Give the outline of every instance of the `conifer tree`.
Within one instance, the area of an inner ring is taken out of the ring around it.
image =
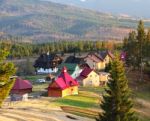
[[[99,118],[96,119],[96,121],[138,121],[138,119],[134,116],[134,112],[132,108],[133,106],[132,101],[130,97],[130,90],[128,86],[128,82],[126,77],[125,75],[125,71],[123,65],[123,64],[119,59],[119,57],[118,57],[114,59],[111,64],[111,68],[110,72],[111,76],[109,81],[107,85],[108,86],[106,89],[106,93],[103,97],[103,101],[102,102],[101,107],[103,111],[102,114],[100,114]]]
[[[137,54],[138,59],[137,60],[139,65],[138,66],[140,67],[142,63],[143,59],[144,54],[145,55],[144,51],[145,53],[144,49],[145,50],[144,44],[145,46],[146,40],[145,42],[146,38],[145,40],[146,36],[144,27],[144,23],[141,21],[140,20],[137,30],[137,34],[138,48],[137,52],[138,50],[138,56]]]
[[[145,49],[146,47],[145,54],[146,52],[145,56],[147,57],[150,57],[150,28],[147,33],[146,38]]]
[[[13,84],[14,81],[10,81],[10,76],[12,76],[15,72],[16,70],[13,63],[7,62],[5,61],[8,54],[8,52],[1,50],[0,51],[0,109],[2,106],[2,104],[4,100],[8,95],[11,88],[12,88]]]

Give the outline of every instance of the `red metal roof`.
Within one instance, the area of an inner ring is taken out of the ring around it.
[[[95,53],[90,53],[87,55],[88,56],[84,58],[88,58],[92,60],[97,63],[103,61],[103,58],[97,54]]]
[[[17,78],[13,87],[12,90],[19,90],[28,89],[32,89],[32,84],[27,80],[22,80],[21,78]]]
[[[87,67],[81,72],[80,76],[85,77],[87,77],[89,73],[90,74],[93,70],[93,69]]]
[[[65,89],[70,87],[73,86],[77,86],[78,84],[78,82],[70,76],[68,72],[67,73],[67,68],[65,67],[64,66],[61,73],[55,81],[61,89]],[[51,87],[52,89],[51,85],[51,83],[48,88],[50,89]]]

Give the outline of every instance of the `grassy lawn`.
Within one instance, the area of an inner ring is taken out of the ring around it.
[[[44,78],[48,75],[35,75],[31,76],[27,76],[21,77],[28,80],[32,83],[33,87],[31,95],[41,95],[44,91],[45,93],[47,86],[48,88],[49,82],[43,83],[37,83],[36,80],[41,79],[46,79]]]
[[[150,101],[150,83],[140,84],[139,82],[139,86],[136,87],[138,88],[133,90],[136,98],[140,98],[146,100],[146,101]]]
[[[92,94],[88,94],[88,95],[84,92],[80,91],[79,94],[80,95],[68,96],[67,96],[63,98],[56,99],[54,103],[56,103],[56,105],[62,106],[66,105],[69,106],[73,106],[83,108],[90,108],[88,109],[93,108],[97,108],[99,105],[99,101],[100,101],[99,97],[96,97],[96,96]]]
[[[104,94],[104,87],[79,87],[79,95],[67,96],[63,98],[52,98],[46,97],[47,103],[47,105],[53,105],[57,107],[64,106],[69,106],[83,109],[96,110],[100,110],[100,106],[99,106],[101,99],[101,95]],[[132,90],[133,90],[132,94],[133,93],[135,101],[135,109],[138,113],[137,114],[141,121],[150,121],[150,115],[149,117],[150,111],[150,106],[149,108],[150,102],[149,104],[150,100],[150,84],[148,83],[140,84],[136,83],[132,84],[134,83],[130,84]],[[28,76],[24,78],[30,80],[31,80],[33,84],[33,92],[38,94],[39,92],[44,91],[42,92],[46,91],[45,88],[47,88],[49,83],[39,84],[34,83],[34,81],[40,78],[45,78],[46,75],[39,75],[37,76]],[[78,114],[76,111],[74,114]],[[79,114],[79,115],[83,115],[81,114]]]
[[[93,109],[97,109],[95,110],[99,109],[99,104],[101,99],[100,95],[104,92],[104,88],[102,87],[79,87],[79,93],[78,95],[68,96],[67,96],[63,98],[59,98],[54,101],[55,104],[59,106],[72,106],[82,108]]]
[[[34,82],[38,79],[46,79],[44,78],[48,75],[35,75],[33,76],[25,76],[22,78],[29,80],[33,83],[36,83]]]

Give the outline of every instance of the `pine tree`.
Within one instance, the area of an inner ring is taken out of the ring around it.
[[[142,66],[143,58],[144,54],[145,55],[144,51],[145,53],[144,49],[145,50],[144,46],[146,42],[146,38],[145,40],[146,36],[144,27],[144,23],[141,21],[140,20],[137,30],[137,34],[138,48],[137,52],[138,50],[138,56],[137,54],[138,59],[137,60],[139,65],[137,66],[141,67]]]
[[[12,76],[15,72],[16,70],[13,63],[7,62],[5,61],[8,54],[8,52],[1,50],[0,51],[0,56],[1,54],[0,59],[0,109],[2,106],[2,104],[4,100],[8,95],[11,88],[12,88],[13,84],[14,81],[10,81],[10,76]]]
[[[119,57],[118,57],[114,59],[111,64],[111,72],[110,70],[111,77],[109,81],[108,86],[106,90],[106,94],[103,96],[103,100],[101,106],[103,112],[99,117],[99,118],[95,120],[99,121],[138,121],[138,119],[134,116],[134,112],[132,109],[133,105],[130,96],[130,90],[128,86],[128,82],[126,77],[125,75],[125,71],[123,65],[123,64],[119,59]]]
[[[146,48],[145,53],[146,57],[150,57],[150,28],[147,33],[146,37],[145,50]]]

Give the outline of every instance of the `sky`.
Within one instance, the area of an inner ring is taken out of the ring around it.
[[[150,0],[44,0],[47,1],[51,1],[53,2],[65,4],[72,5],[79,7],[87,8],[90,9],[102,12],[116,14],[127,15],[135,17],[139,17],[150,18]]]

